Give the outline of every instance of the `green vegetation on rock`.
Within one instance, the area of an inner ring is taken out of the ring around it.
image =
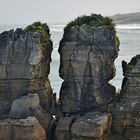
[[[52,46],[52,42],[50,38],[50,30],[47,24],[45,23],[38,22],[34,22],[34,23],[28,26],[24,29],[25,32],[33,34],[38,33],[40,33],[41,37],[42,50],[43,49],[49,49],[49,48],[45,46]],[[48,51],[46,50],[47,51],[42,51],[44,52]]]
[[[37,33],[35,32],[41,33],[45,33],[46,38],[47,36],[50,37],[50,31],[48,26],[46,23],[36,22],[35,22],[31,25],[27,26],[24,30],[25,32],[32,33]]]
[[[24,33],[25,32],[32,35],[36,37],[36,35],[39,36],[40,40],[41,46],[40,46],[42,51],[43,57],[41,59],[40,68],[42,69],[39,69],[38,74],[39,72],[41,76],[42,73],[42,70],[46,69],[45,66],[46,68],[46,63],[45,61],[50,59],[51,57],[52,46],[52,42],[50,38],[50,30],[47,24],[45,23],[38,22],[34,22],[34,23],[28,26],[24,29]],[[38,86],[38,83],[35,84],[35,83],[32,85],[37,86]],[[37,87],[33,87],[35,88]]]
[[[119,50],[120,42],[119,38],[118,37],[117,35],[115,38],[115,44],[118,50]]]
[[[65,27],[65,31],[66,30],[77,27],[84,25],[88,25],[95,28],[101,26],[105,25],[109,27],[114,29],[115,27],[115,23],[114,23],[112,18],[106,17],[101,16],[103,15],[97,14],[92,14],[89,16],[85,15],[77,18],[66,25],[68,26]]]

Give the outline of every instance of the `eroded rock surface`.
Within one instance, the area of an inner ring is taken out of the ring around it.
[[[50,113],[52,109],[53,105],[53,100],[52,91],[48,77],[50,69],[51,56],[52,48],[52,43],[50,37],[49,29],[47,24],[43,24],[39,22],[36,22],[31,25],[24,29],[25,30],[20,29],[3,32],[0,36],[0,119],[3,119],[3,121],[0,121],[0,140],[43,140],[50,139],[51,128],[55,122],[54,121]]]
[[[4,114],[8,114],[10,110],[11,104],[14,100],[29,93],[36,93],[38,94],[41,101],[40,103],[43,108],[48,111],[50,110],[52,102],[52,91],[48,77],[48,76],[50,69],[51,54],[52,48],[52,43],[50,39],[49,29],[47,25],[48,24],[42,24],[39,22],[37,22],[32,25],[28,26],[26,29],[22,30],[23,29],[18,29],[15,31],[13,30],[4,32],[0,34],[0,113]]]
[[[112,127],[112,135],[111,140],[140,140],[140,98],[140,55],[138,55],[133,58],[132,58],[131,62],[127,64],[127,63],[123,61],[123,70],[124,76],[125,76],[123,81],[121,93],[120,97],[118,97],[118,101],[114,102],[113,103],[109,105],[109,111],[111,112],[113,120]]]
[[[83,112],[87,112],[92,109],[101,105],[109,103],[112,99],[115,93],[115,88],[108,83],[115,75],[115,70],[114,61],[118,54],[118,48],[119,44],[118,39],[116,36],[116,32],[112,22],[109,18],[105,18],[100,15],[92,15],[78,18],[67,25],[64,31],[63,39],[61,40],[59,48],[60,58],[61,63],[60,64],[60,76],[64,81],[61,88],[60,95],[60,100],[62,104],[62,111],[70,113]]]

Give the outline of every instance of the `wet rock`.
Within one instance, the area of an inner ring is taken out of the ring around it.
[[[59,48],[60,58],[61,63],[60,64],[60,76],[64,81],[61,88],[60,95],[60,101],[62,104],[62,111],[66,113],[87,112],[92,109],[105,104],[109,103],[112,99],[115,93],[115,88],[108,83],[115,75],[115,70],[114,61],[118,54],[118,46],[119,46],[116,35],[116,32],[114,28],[113,23],[109,18],[105,18],[100,15],[92,15],[90,16],[86,16],[78,18],[74,21],[70,22],[66,27],[64,31],[63,39],[61,40]]]

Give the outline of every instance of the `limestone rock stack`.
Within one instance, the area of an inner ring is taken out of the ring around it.
[[[102,17],[101,15],[94,15],[89,16],[85,16],[77,18],[76,20],[69,23],[65,28],[63,38],[60,43],[59,51],[60,55],[60,76],[64,81],[61,88],[60,95],[60,100],[62,104],[62,111],[67,113],[86,112],[101,105],[109,103],[112,100],[115,93],[115,89],[109,82],[115,75],[115,70],[114,61],[118,55],[118,48],[119,44],[114,27],[112,20],[106,17]]]
[[[108,83],[115,75],[115,70],[114,61],[118,55],[119,48],[119,43],[113,23],[111,19],[106,17],[102,17],[101,15],[94,15],[80,17],[73,21],[68,24],[65,28],[63,38],[60,43],[59,49],[60,57],[60,76],[64,81],[61,88],[60,95],[60,100],[63,113],[65,117],[60,119],[57,126],[56,131],[56,138],[59,140],[108,140],[109,138],[110,127],[112,122],[112,116],[108,113],[96,112],[95,109],[101,106],[106,106],[110,102],[111,102],[115,94],[115,87],[114,87]]]
[[[48,28],[47,24],[43,24],[39,22],[35,22],[24,29],[24,30],[20,29],[7,31],[0,34],[0,119],[3,119],[0,122],[0,140],[33,140],[45,140],[49,134],[48,133],[49,126],[52,120],[52,116],[48,114],[50,112],[53,105],[52,91],[48,77],[50,71],[50,67],[52,47],[52,42],[50,38],[49,28]]]
[[[29,93],[36,93],[40,96],[41,102],[42,107],[49,110],[51,103],[51,99],[52,93],[50,85],[48,78],[48,73],[49,75],[51,57],[52,45],[49,34],[49,29],[47,25],[36,22],[32,25],[28,26],[25,30],[19,29],[17,29],[14,33],[14,30],[9,31],[1,33],[0,36],[0,50],[1,48],[0,55],[0,112],[7,113],[9,112],[11,105],[12,102],[16,99],[20,97]]]
[[[133,57],[131,61],[127,64],[124,60],[123,63],[123,69],[124,79],[122,85],[121,94],[118,100],[109,105],[109,110],[112,115],[113,119],[112,128],[112,136],[111,140],[118,140],[116,139],[123,140],[133,140],[131,139],[139,140],[140,138],[140,55],[136,55],[138,56]]]

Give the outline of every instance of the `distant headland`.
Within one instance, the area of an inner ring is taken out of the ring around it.
[[[136,13],[121,14],[117,14],[111,17],[112,18],[113,18],[116,24],[140,24],[140,12],[136,12]]]

